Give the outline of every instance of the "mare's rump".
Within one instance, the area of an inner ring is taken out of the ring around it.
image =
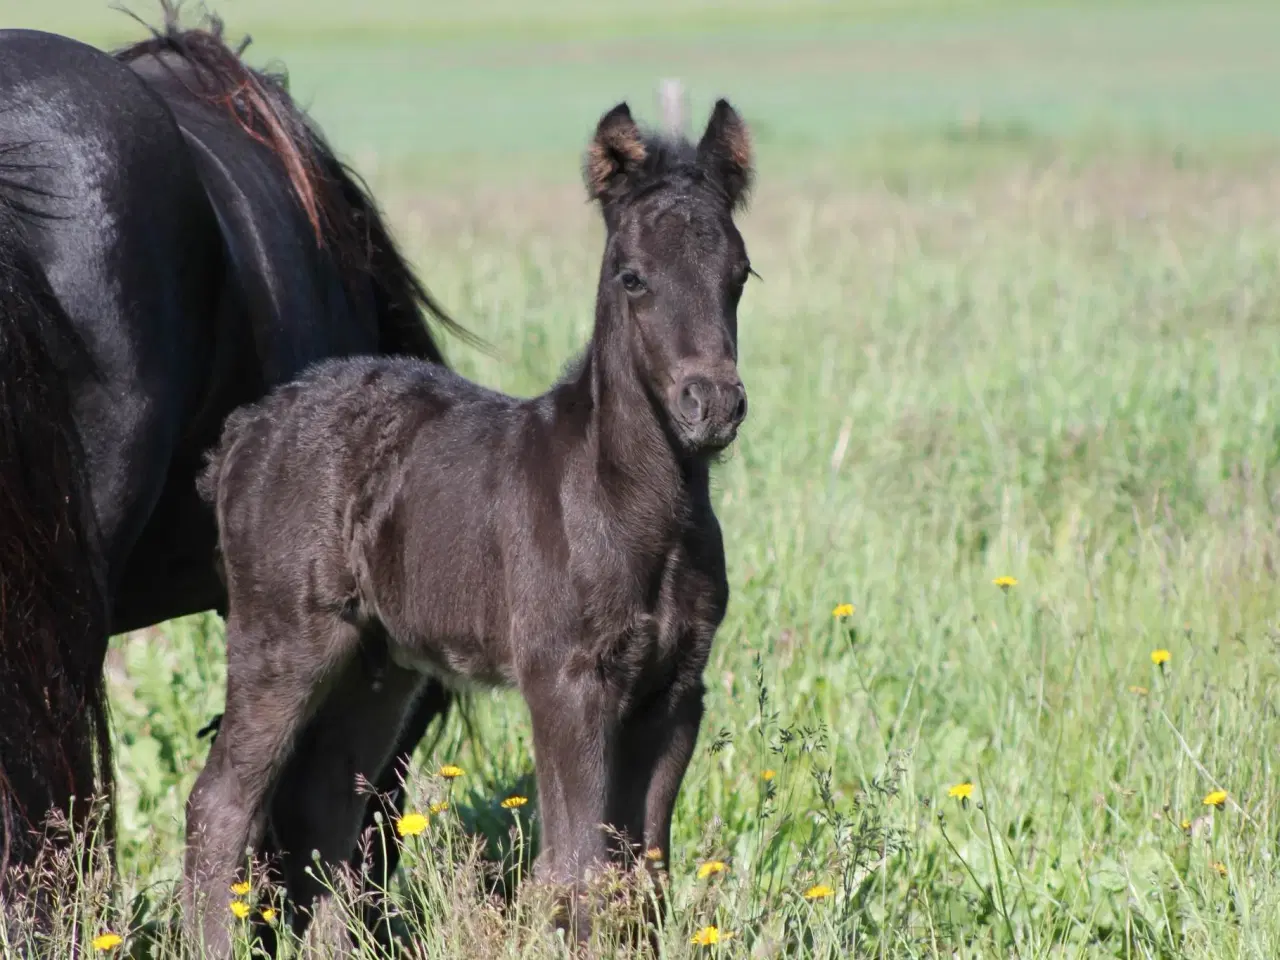
[[[103,668],[109,630],[119,626],[114,595],[170,472],[179,423],[202,379],[192,365],[207,362],[207,338],[202,323],[220,271],[216,225],[172,117],[136,75],[101,51],[69,38],[36,31],[0,29],[0,828],[0,862],[29,863],[39,847],[31,831],[52,810],[71,811],[77,823],[92,799],[112,792]]]

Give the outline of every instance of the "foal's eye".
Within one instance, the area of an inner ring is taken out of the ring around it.
[[[646,288],[644,281],[638,275],[632,271],[627,270],[620,273],[619,279],[624,289],[628,294],[635,295],[642,293]]]
[[[749,276],[756,275],[749,261],[743,261],[736,270],[734,279],[737,285],[742,286],[746,284]]]

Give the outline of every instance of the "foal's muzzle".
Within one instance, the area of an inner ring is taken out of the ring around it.
[[[694,375],[686,378],[679,384],[676,393],[676,418],[682,430],[686,444],[697,449],[720,449],[732,442],[747,413],[747,395],[742,382],[736,378],[717,381],[705,376]]]

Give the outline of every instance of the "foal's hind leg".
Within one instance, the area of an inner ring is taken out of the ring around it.
[[[376,684],[358,660],[351,662],[306,728],[271,800],[271,821],[287,892],[294,910],[293,929],[300,935],[310,922],[314,902],[328,892],[322,876],[338,864],[352,864],[363,881],[368,869],[358,848],[367,807],[376,806],[360,788],[360,780],[376,786],[391,762],[397,739],[426,681],[421,674],[387,665]],[[363,922],[376,930],[382,900],[375,891],[362,891]],[[380,837],[374,830],[371,843],[397,843],[389,830]],[[383,879],[375,872],[372,882],[379,887]],[[319,854],[319,862],[312,861],[312,851]]]
[[[228,675],[226,705],[219,733],[187,804],[187,845],[184,869],[184,905],[188,929],[194,937],[202,937],[207,958],[230,955],[231,886],[244,862],[247,849],[259,844],[265,821],[265,800],[289,753],[293,741],[313,705],[327,672],[353,654],[359,637],[353,627],[333,617],[316,617],[304,628],[274,629],[270,632],[288,641],[273,640],[259,625],[245,626],[234,614],[227,626]]]

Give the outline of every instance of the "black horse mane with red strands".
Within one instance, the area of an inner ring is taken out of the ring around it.
[[[130,11],[123,10],[151,33],[150,38],[113,51],[114,58],[125,64],[150,55],[164,65],[164,53],[182,60],[191,71],[170,71],[190,93],[212,106],[224,108],[246,135],[267,148],[280,160],[294,193],[315,234],[317,244],[328,251],[350,282],[372,282],[381,325],[392,339],[384,348],[405,344],[398,350],[443,363],[439,349],[422,325],[423,309],[453,335],[483,350],[485,344],[455,321],[439,304],[416,275],[394,241],[371,194],[359,175],[338,157],[309,117],[293,102],[285,69],[254,69],[241,58],[253,39],[247,35],[233,48],[226,43],[223,19],[205,10],[200,26],[183,27],[180,22],[180,3],[160,0],[164,26],[155,28]]]

